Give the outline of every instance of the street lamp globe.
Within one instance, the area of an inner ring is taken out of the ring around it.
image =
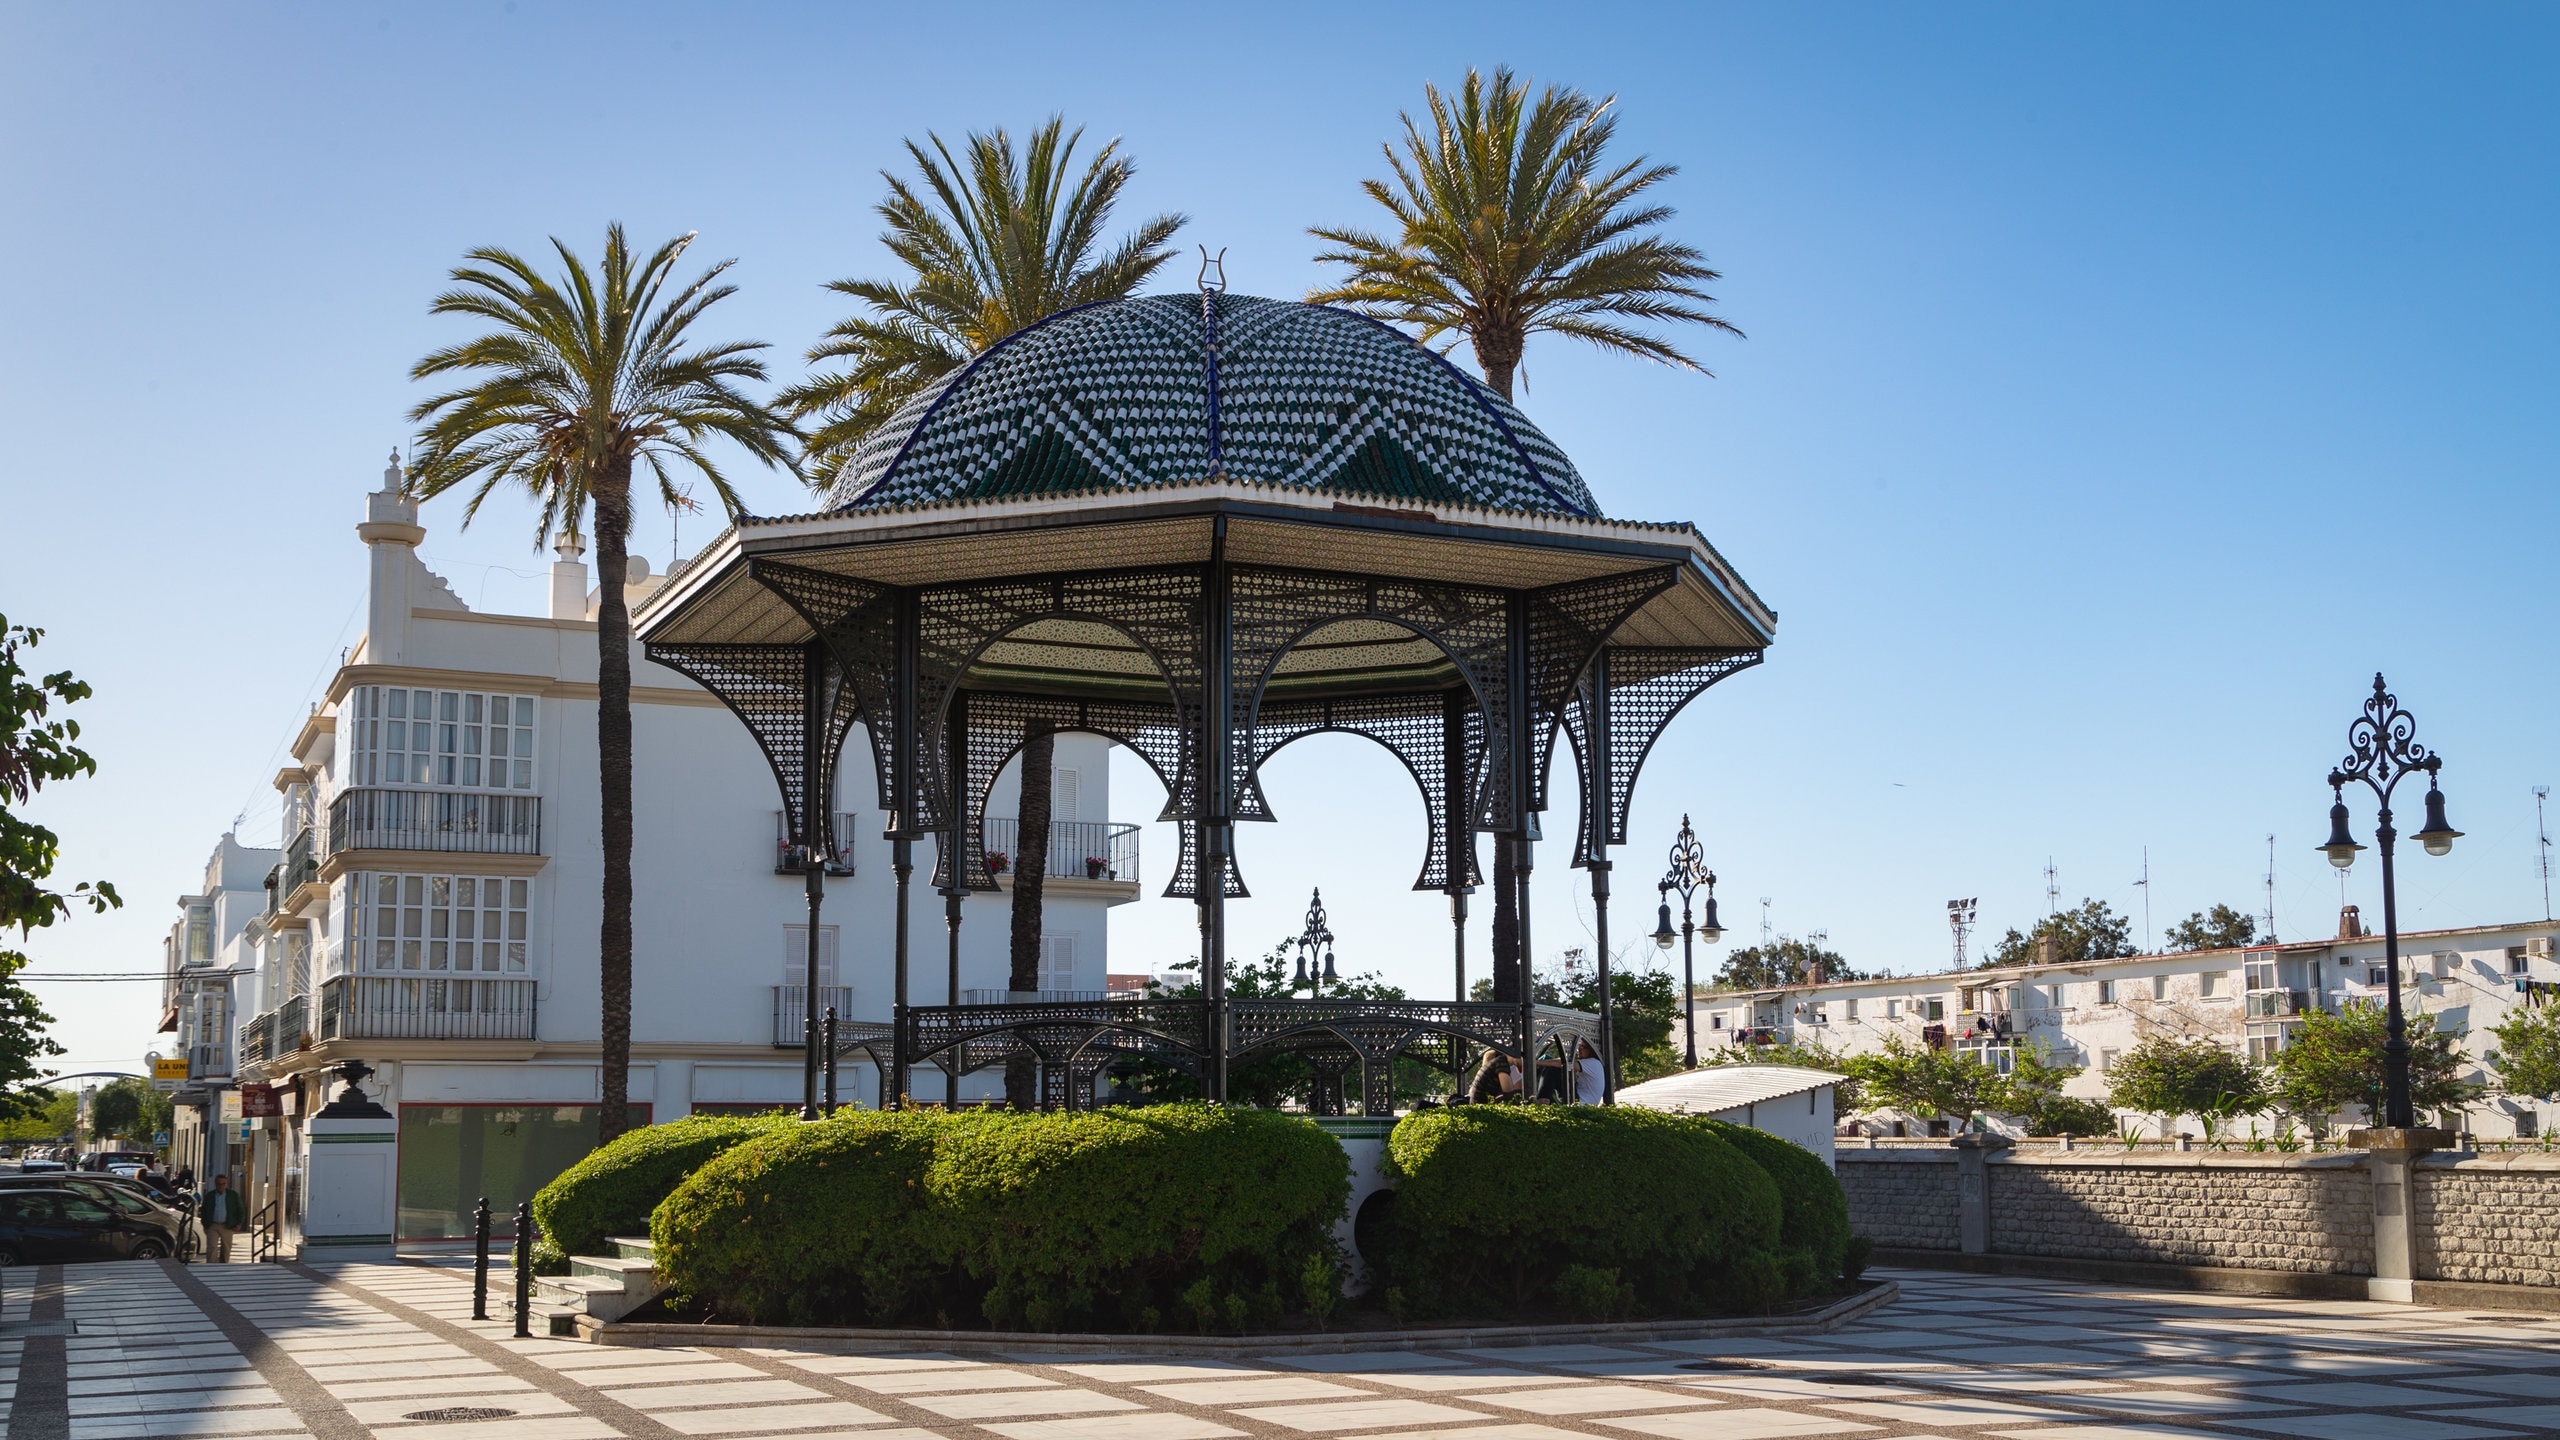
[[[2365,848],[2355,840],[2349,830],[2349,812],[2341,797],[2333,806],[2330,813],[2332,835],[2320,848],[2334,867],[2345,869],[2353,866],[2357,854]]]
[[[2448,855],[2454,841],[2464,833],[2453,829],[2446,819],[2444,798],[2440,790],[2435,787],[2431,773],[2429,791],[2426,797],[2426,827],[2414,837],[2422,844],[2426,853],[2432,856]]]
[[[1672,947],[1677,937],[1667,902],[1668,883],[1658,886],[1658,894],[1663,899],[1658,908],[1658,925],[1651,937],[1658,947],[1666,951]]]
[[[1706,902],[1703,921],[1698,933],[1710,945],[1719,943],[1722,933],[1715,898],[1712,892],[1714,878],[1712,874],[1708,875],[1709,894]]]

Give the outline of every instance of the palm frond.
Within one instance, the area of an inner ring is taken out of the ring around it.
[[[1108,247],[1103,240],[1112,212],[1136,170],[1114,139],[1077,170],[1074,157],[1084,134],[1054,115],[1031,132],[1021,147],[1005,129],[970,134],[957,152],[938,135],[906,143],[913,179],[883,172],[888,192],[876,211],[885,226],[880,239],[904,274],[901,279],[843,279],[826,287],[861,302],[865,309],[832,327],[806,354],[811,364],[830,366],[783,390],[776,408],[809,426],[803,450],[803,476],[823,488],[866,439],[913,398],[1001,339],[1062,309],[1131,295],[1174,256],[1168,243],[1188,217],[1157,214]]]
[[[1675,212],[1639,198],[1679,172],[1644,159],[1604,165],[1617,125],[1614,102],[1551,84],[1536,94],[1504,66],[1488,76],[1471,69],[1454,94],[1426,85],[1424,116],[1401,115],[1403,135],[1381,148],[1388,175],[1363,181],[1361,189],[1392,222],[1383,234],[1347,227],[1313,227],[1318,263],[1343,267],[1342,278],[1307,297],[1411,328],[1424,343],[1461,334],[1472,344],[1489,386],[1507,399],[1526,338],[1542,331],[1695,371],[1703,367],[1650,326],[1701,325],[1739,336],[1741,332],[1704,308],[1715,300],[1697,286],[1720,278],[1696,249],[1654,234]]]

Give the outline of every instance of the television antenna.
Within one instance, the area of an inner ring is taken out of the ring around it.
[[[1968,898],[1947,901],[1948,919],[1953,934],[1954,948],[1954,969],[1961,970],[1966,967],[1967,945],[1968,937],[1978,920],[1978,898]]]
[[[1773,934],[1771,918],[1772,897],[1763,896],[1758,898],[1762,913],[1760,927],[1761,946],[1765,955],[1773,943]]]
[[[2537,811],[2538,865],[2542,883],[2547,921],[2552,918],[2550,891],[2552,868],[2552,844],[2545,822],[2545,804],[2551,787],[2539,785],[2533,788]]]
[[[2049,915],[2058,915],[2058,898],[2059,894],[2056,866],[2049,855],[2047,866],[2043,868],[2047,883],[2046,889],[2048,898]]]
[[[2270,945],[2276,942],[2275,895],[2276,878],[2275,863],[2275,836],[2270,834],[2266,837],[2269,851],[2268,865],[2265,877],[2265,938]]]
[[[2141,876],[2134,884],[2144,892],[2145,949],[2150,950],[2153,937],[2151,907],[2151,884],[2148,872],[2147,845],[2142,848],[2142,863]]]

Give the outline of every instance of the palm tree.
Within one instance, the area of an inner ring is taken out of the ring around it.
[[[827,287],[865,302],[869,309],[838,324],[807,356],[813,364],[848,362],[843,368],[819,373],[784,392],[777,404],[812,424],[804,468],[813,486],[824,488],[865,439],[920,392],[1006,337],[1062,309],[1130,295],[1175,253],[1165,244],[1188,218],[1179,214],[1155,215],[1098,256],[1102,230],[1136,167],[1107,143],[1076,179],[1069,172],[1082,129],[1068,133],[1055,115],[1032,134],[1023,154],[1003,129],[967,137],[965,166],[936,135],[928,135],[931,151],[907,141],[929,201],[905,180],[884,172],[890,195],[877,209],[887,227],[881,241],[910,274],[903,280],[846,279]],[[1009,989],[1036,990],[1052,797],[1053,732],[1035,726],[1023,749],[1011,917]],[[1021,1109],[1031,1105],[1033,1078],[1027,1061],[1007,1070],[1008,1102]]]
[[[1362,188],[1392,215],[1399,233],[1391,240],[1358,230],[1315,228],[1309,233],[1338,247],[1315,258],[1350,267],[1343,284],[1313,291],[1308,298],[1418,327],[1423,341],[1454,333],[1468,338],[1489,387],[1508,401],[1527,337],[1542,330],[1705,374],[1703,367],[1671,343],[1628,322],[1684,322],[1741,333],[1697,306],[1715,301],[1692,283],[1720,279],[1695,248],[1648,233],[1674,215],[1666,205],[1631,208],[1638,195],[1678,172],[1640,157],[1604,171],[1602,155],[1615,131],[1614,96],[1596,102],[1579,92],[1549,85],[1530,105],[1526,87],[1504,66],[1488,81],[1471,68],[1455,100],[1426,84],[1433,129],[1429,136],[1405,113],[1404,155],[1382,146],[1395,183],[1368,179]]]
[[[964,165],[935,134],[927,136],[932,151],[907,140],[923,189],[884,171],[890,195],[876,210],[887,226],[881,241],[909,274],[904,280],[840,279],[827,287],[865,302],[868,309],[836,325],[807,356],[812,363],[847,362],[784,391],[777,404],[813,426],[807,448],[807,475],[821,489],[861,442],[916,394],[1008,335],[1063,309],[1131,294],[1175,253],[1165,243],[1188,219],[1182,214],[1158,214],[1098,255],[1102,231],[1135,169],[1113,140],[1074,178],[1069,168],[1083,130],[1064,133],[1062,117],[1053,117],[1033,133],[1023,154],[1004,129],[967,137]]]
[[[1342,284],[1312,291],[1308,298],[1417,328],[1422,341],[1462,335],[1472,348],[1489,388],[1509,402],[1528,336],[1542,331],[1708,374],[1680,348],[1638,326],[1664,322],[1702,325],[1740,336],[1732,325],[1698,307],[1715,301],[1695,284],[1720,278],[1697,249],[1650,232],[1674,215],[1669,206],[1634,204],[1642,193],[1678,172],[1641,157],[1604,170],[1603,154],[1614,133],[1613,96],[1596,102],[1579,92],[1548,85],[1531,104],[1526,86],[1503,66],[1489,80],[1471,68],[1454,100],[1426,84],[1431,132],[1404,113],[1404,152],[1381,146],[1394,181],[1367,179],[1362,188],[1394,218],[1393,239],[1349,228],[1313,228],[1309,233],[1335,246],[1315,258],[1349,267]],[[1518,943],[1515,854],[1504,844],[1496,846],[1492,935],[1496,999],[1516,1000],[1527,970]]]
[[[646,463],[666,504],[686,505],[667,473],[670,464],[702,473],[732,516],[741,510],[737,497],[704,445],[724,437],[767,465],[790,466],[791,426],[735,388],[738,381],[765,379],[760,341],[688,346],[687,328],[735,288],[713,283],[734,261],[714,265],[681,289],[666,293],[672,267],[694,236],[667,242],[636,264],[620,224],[614,224],[597,273],[555,237],[552,242],[562,267],[556,283],[504,248],[475,248],[450,275],[457,287],[435,297],[431,313],[473,316],[496,327],[488,334],[430,354],[412,367],[413,380],[459,374],[463,384],[419,403],[409,417],[423,426],[407,486],[422,499],[476,481],[463,523],[502,485],[521,486],[539,506],[537,543],[579,531],[591,506],[599,570],[597,719],[604,871],[599,956],[602,997],[601,1143],[627,1128],[632,948],[632,766],[629,618],[624,591],[635,466]]]

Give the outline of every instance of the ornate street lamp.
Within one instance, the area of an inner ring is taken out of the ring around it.
[[[1667,896],[1676,889],[1683,899],[1679,932],[1683,955],[1683,982],[1682,1001],[1685,1020],[1685,1065],[1693,1070],[1698,1064],[1694,1012],[1694,961],[1692,935],[1701,933],[1711,946],[1722,938],[1713,890],[1717,878],[1705,865],[1703,850],[1694,833],[1688,816],[1684,814],[1679,834],[1669,852],[1670,868],[1657,888],[1660,899],[1657,928],[1652,937],[1659,948],[1669,950],[1674,938]],[[1703,925],[1692,925],[1691,896],[1702,884],[1707,893]]]
[[[1296,939],[1298,953],[1292,989],[1309,985],[1320,995],[1322,983],[1334,983],[1338,979],[1332,945],[1335,938],[1329,928],[1319,888],[1311,891],[1311,903],[1301,935]]]
[[[2410,1055],[2400,990],[2391,794],[2401,779],[2422,770],[2428,777],[2425,827],[2415,837],[2429,855],[2444,856],[2460,833],[2446,821],[2444,797],[2436,785],[2441,758],[2414,741],[2414,718],[2401,708],[2377,672],[2372,695],[2349,730],[2350,752],[2327,778],[2333,789],[2330,839],[2320,847],[2335,867],[2347,869],[2362,849],[2349,831],[2349,811],[2343,799],[2343,785],[2350,780],[2363,781],[2375,794],[2379,803],[2376,833],[2381,862],[2386,960],[2388,979],[2384,1126],[2399,1129],[2415,1127],[2410,1088]]]

